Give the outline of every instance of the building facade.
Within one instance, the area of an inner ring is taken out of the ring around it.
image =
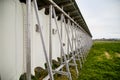
[[[28,3],[24,0],[0,0],[0,76],[1,80],[20,80],[20,76],[27,71],[28,65],[29,65],[31,71],[29,72],[33,75],[35,75],[34,71],[36,67],[41,67],[46,70],[45,66],[46,60],[44,49],[41,38],[40,33],[40,27],[43,34],[43,37],[48,60],[51,65],[51,61],[54,60],[58,61],[58,58],[62,58],[64,56],[63,51],[66,55],[69,54],[74,51],[74,52],[78,50],[82,51],[84,51],[80,53],[85,57],[87,52],[90,48],[92,44],[92,37],[88,28],[82,16],[80,11],[77,6],[76,2],[73,0],[56,0],[52,1],[52,2],[56,3],[54,4],[50,2],[51,0],[37,0],[37,4],[40,23],[40,25],[38,25],[38,20],[37,20],[35,7],[34,0],[31,2],[31,6],[30,11],[31,13],[29,17],[29,22],[30,24],[29,29],[25,26],[29,25],[27,23],[27,18],[28,16],[27,11],[27,7],[26,3]],[[29,45],[30,49],[30,64],[27,64],[27,57],[28,55],[26,53]],[[29,39],[30,40],[30,44],[28,44],[28,39]],[[28,38],[27,35],[28,37],[28,32],[30,33]],[[54,7],[50,9],[51,6]],[[56,5],[57,6],[59,7],[57,9]],[[62,50],[60,49],[65,49],[63,50]],[[70,58],[68,59],[67,57],[68,61]]]

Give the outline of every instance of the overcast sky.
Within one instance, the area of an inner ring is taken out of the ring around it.
[[[93,39],[100,38],[120,38],[120,0],[76,0],[77,3],[84,18],[92,34],[93,38]]]

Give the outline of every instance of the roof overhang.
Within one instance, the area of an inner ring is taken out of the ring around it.
[[[77,4],[75,0],[53,0],[60,8],[62,5],[64,12],[68,13],[70,17],[84,29],[88,34],[92,37],[92,36],[86,23],[83,17],[81,11],[80,13],[80,9],[79,9]],[[43,9],[41,8],[46,8],[46,9],[45,13],[48,14],[49,12],[49,7],[50,3],[49,0],[37,0],[39,10]],[[61,14],[59,10],[56,10],[57,17],[58,16]],[[20,0],[23,1],[25,0]]]

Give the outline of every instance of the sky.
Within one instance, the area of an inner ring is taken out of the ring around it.
[[[104,38],[120,38],[120,0],[76,0],[76,1],[81,12],[86,22],[91,33],[93,37],[93,39]]]

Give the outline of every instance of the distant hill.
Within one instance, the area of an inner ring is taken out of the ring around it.
[[[100,38],[102,39],[93,39],[93,41],[119,41],[120,39],[120,38],[107,38],[109,39],[105,38]]]

